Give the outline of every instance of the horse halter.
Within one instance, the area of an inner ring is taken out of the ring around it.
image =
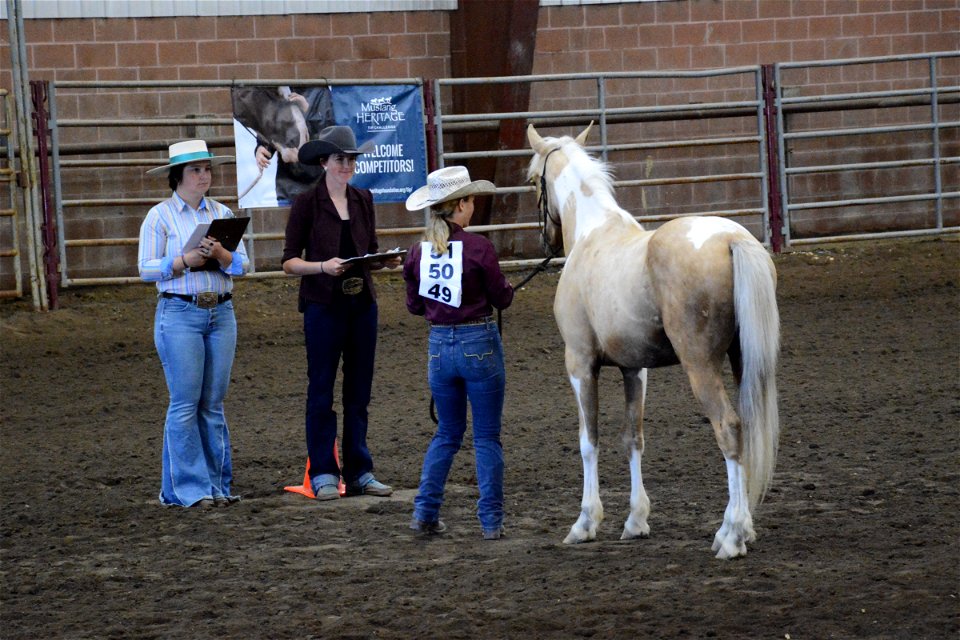
[[[561,220],[555,218],[550,214],[546,177],[545,177],[547,162],[552,154],[561,148],[558,146],[548,152],[544,159],[543,165],[540,178],[540,192],[538,200],[538,222],[541,233],[541,242],[545,249],[549,249],[552,255],[551,257],[558,255],[558,249],[552,248],[547,237],[547,228],[546,223],[548,218],[558,229],[561,225]]]

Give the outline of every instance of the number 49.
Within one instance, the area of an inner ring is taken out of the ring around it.
[[[427,292],[436,299],[440,299],[447,303],[451,301],[452,297],[452,293],[448,287],[438,284],[434,284]]]

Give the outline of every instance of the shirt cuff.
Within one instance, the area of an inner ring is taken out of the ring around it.
[[[168,280],[174,278],[174,263],[175,259],[174,257],[164,256],[161,260],[160,266],[161,280]]]
[[[226,268],[221,267],[221,271],[230,276],[243,276],[243,263],[242,256],[236,251],[233,252],[231,252],[232,260],[230,265]]]

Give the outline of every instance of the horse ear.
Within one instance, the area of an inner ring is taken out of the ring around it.
[[[527,134],[528,140],[533,150],[539,154],[543,154],[544,140],[536,130],[532,123],[528,125]]]
[[[587,127],[576,137],[576,141],[581,147],[584,146],[590,130],[593,124],[593,120],[591,120]]]

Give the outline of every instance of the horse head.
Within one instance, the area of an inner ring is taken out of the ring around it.
[[[563,247],[563,209],[559,204],[559,198],[554,187],[557,178],[569,161],[562,149],[568,143],[576,143],[579,147],[583,147],[593,123],[592,121],[575,139],[565,136],[561,138],[543,137],[537,132],[533,124],[529,124],[527,132],[528,140],[534,152],[527,173],[528,181],[535,186],[541,230],[541,239],[545,249],[556,255]],[[561,152],[554,156],[557,151]]]

